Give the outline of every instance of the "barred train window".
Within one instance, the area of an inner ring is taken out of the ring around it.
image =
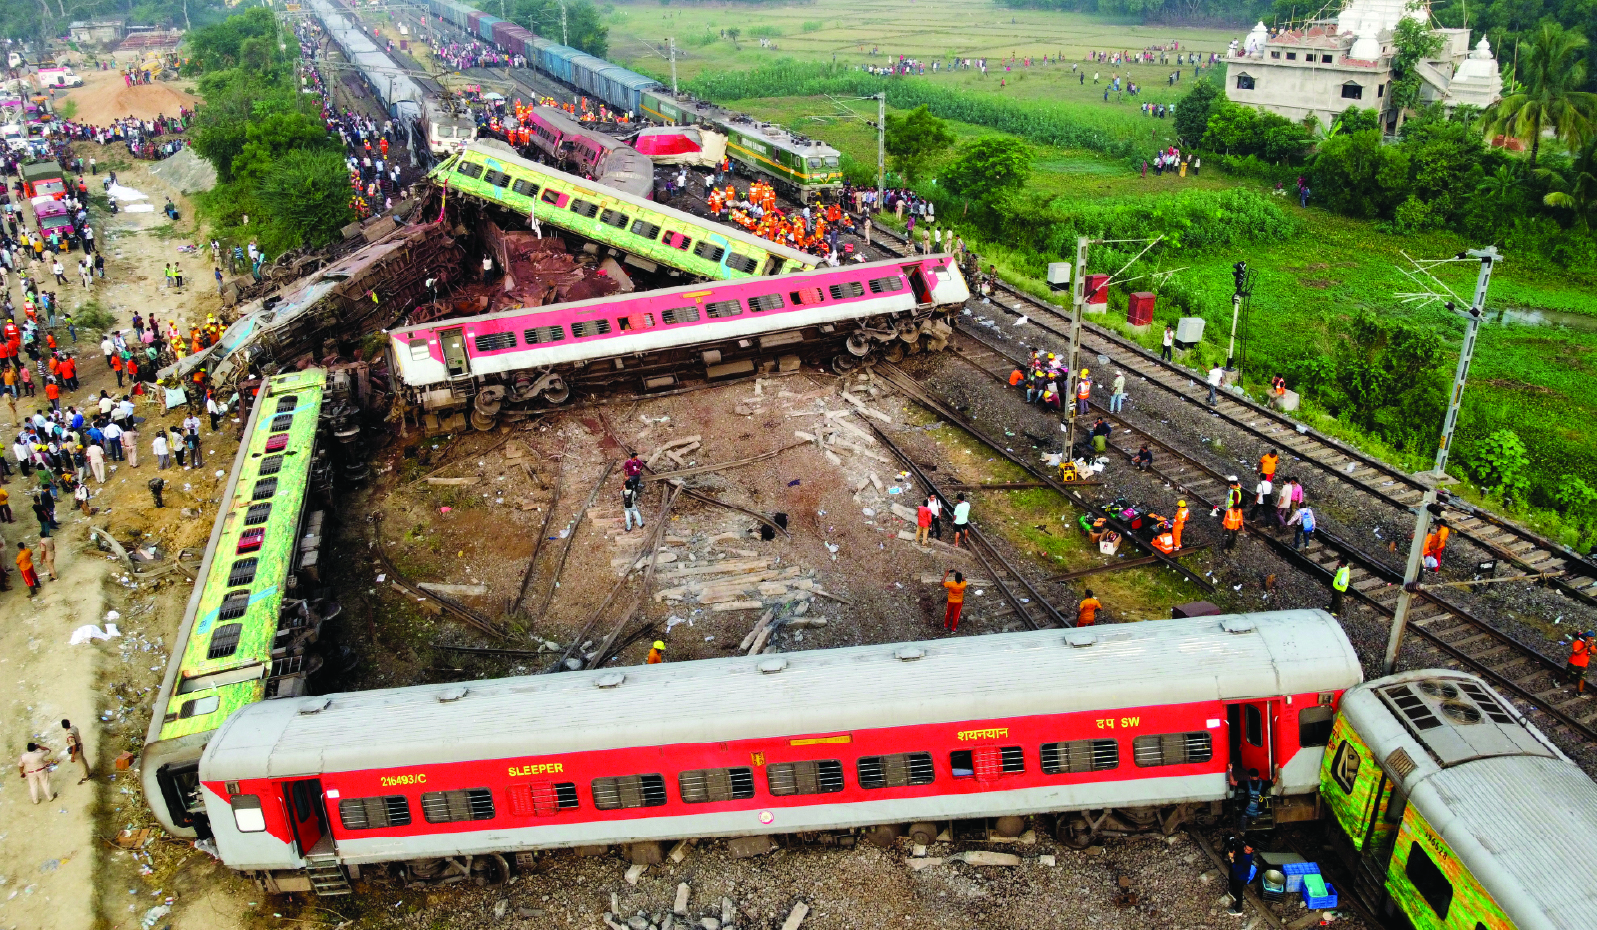
[[[339,813],[343,827],[348,830],[376,829],[409,825],[411,820],[407,797],[399,795],[345,799],[339,801]]]
[[[484,166],[471,162],[462,162],[457,169],[458,173],[472,179],[476,179],[481,177],[484,171]]]
[[[694,254],[703,259],[713,262],[718,262],[725,253],[725,250],[714,244],[709,242],[701,242],[698,246],[694,248]]]
[[[628,225],[629,219],[626,215],[614,210],[603,210],[599,220],[605,224],[620,229],[625,229]]]
[[[1133,741],[1134,762],[1139,767],[1153,767],[1208,762],[1212,757],[1212,742],[1209,732],[1192,732],[1186,733],[1138,736]]]
[[[844,784],[842,763],[837,760],[811,760],[797,762],[772,764],[767,767],[768,788],[774,796],[784,796],[842,792]]]
[[[290,412],[274,416],[270,429],[271,432],[282,432],[290,429],[293,421],[293,416]]]
[[[484,175],[482,179],[487,184],[497,187],[503,187],[510,180],[509,175],[503,172],[488,170]]]
[[[569,210],[585,218],[592,218],[598,214],[599,210],[598,205],[588,201],[578,199],[574,199],[568,205]]]
[[[658,225],[640,219],[633,222],[630,231],[633,235],[650,240],[654,240],[658,238],[663,228]]]
[[[522,179],[516,179],[510,187],[513,193],[530,198],[537,195],[540,189],[537,185],[533,184],[526,180]]]
[[[244,616],[249,604],[250,592],[247,588],[227,593],[219,609],[218,620],[225,622],[238,619]]]
[[[240,559],[232,563],[229,574],[228,585],[234,587],[248,585],[253,582],[256,572],[258,560],[255,556],[250,558]]]
[[[475,349],[479,352],[486,352],[512,348],[516,346],[516,335],[512,332],[500,332],[481,335],[474,338]]]
[[[268,503],[252,504],[247,512],[244,525],[249,527],[262,525],[268,521],[272,505]]]
[[[421,805],[425,820],[430,824],[464,821],[476,821],[493,819],[495,811],[491,792],[486,788],[425,792],[421,796]]]
[[[857,762],[857,775],[860,787],[868,789],[913,786],[930,784],[936,779],[931,753],[913,752],[880,756],[862,757]]]
[[[579,321],[571,324],[572,338],[581,338],[589,336],[607,334],[612,330],[608,319],[596,319],[588,321]]]
[[[1074,774],[1114,769],[1118,767],[1118,745],[1114,739],[1082,740],[1043,744],[1040,751],[1042,771],[1047,774]]]
[[[955,777],[977,777],[981,780],[1003,774],[1019,773],[1025,771],[1024,750],[1019,746],[1002,747],[984,747],[974,750],[953,751],[949,754],[952,773]]]
[[[848,281],[837,284],[830,285],[828,289],[833,299],[841,299],[864,296],[864,285],[856,281]]]
[[[667,800],[663,777],[657,774],[597,778],[592,781],[591,786],[597,808],[601,810],[662,806]]]
[[[685,803],[701,803],[754,798],[754,780],[751,767],[695,770],[683,772],[678,775],[680,796]]]
[[[754,312],[758,312],[784,308],[784,298],[779,294],[768,294],[749,298],[749,309]]]
[[[506,793],[509,800],[512,814],[516,816],[551,816],[562,810],[576,809],[579,805],[576,783],[551,783],[547,781],[535,781],[530,783],[513,785],[508,788]]]
[[[903,278],[896,276],[890,276],[870,280],[868,283],[870,290],[874,295],[885,292],[896,292],[903,289]]]
[[[296,408],[299,397],[296,395],[286,395],[278,399],[275,410],[276,413],[282,413],[292,411]]]
[[[732,253],[725,258],[725,264],[733,270],[747,274],[755,274],[760,264],[756,259],[736,253]]]
[[[740,303],[736,300],[714,302],[707,304],[705,309],[708,316],[713,319],[733,317],[739,316],[743,312]]]
[[[564,328],[558,325],[531,328],[523,332],[523,336],[527,346],[562,341],[564,337]]]
[[[223,624],[215,628],[211,636],[206,659],[211,660],[222,658],[233,655],[238,650],[243,624],[234,622]]]
[[[660,315],[662,322],[666,324],[691,323],[699,321],[701,315],[696,307],[682,307],[680,308],[669,308],[662,310]]]

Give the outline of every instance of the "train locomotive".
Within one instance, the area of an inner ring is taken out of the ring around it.
[[[714,282],[411,325],[389,330],[389,357],[395,385],[411,405],[434,415],[469,409],[473,427],[490,430],[501,410],[565,403],[575,384],[589,389],[624,384],[645,390],[670,389],[690,370],[714,380],[769,369],[792,370],[807,356],[843,374],[873,356],[897,362],[911,352],[942,350],[953,330],[947,316],[969,298],[968,288],[952,256],[936,255],[726,282]]]
[[[400,688],[259,703],[238,711],[210,741],[199,768],[206,814],[221,860],[272,890],[341,893],[362,869],[392,863],[413,879],[455,873],[501,879],[512,863],[542,849],[621,844],[647,855],[652,844],[680,837],[739,837],[840,832],[885,842],[905,833],[928,843],[946,822],[1050,815],[1062,841],[1085,847],[1098,830],[1149,826],[1169,832],[1190,818],[1215,813],[1251,767],[1268,778],[1271,814],[1277,822],[1314,817],[1323,752],[1339,697],[1362,679],[1356,654],[1336,620],[1321,611],[1284,611],[1069,630],[1050,630]]]

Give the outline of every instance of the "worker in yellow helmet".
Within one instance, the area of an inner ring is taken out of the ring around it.
[[[1088,369],[1083,368],[1077,385],[1076,396],[1077,415],[1083,416],[1087,414],[1092,384]]]
[[[1181,540],[1183,529],[1190,516],[1186,501],[1178,500],[1177,509],[1172,521],[1172,550],[1179,550],[1181,546]]]
[[[663,662],[663,654],[666,647],[663,641],[655,640],[646,660],[646,664],[659,664]]]

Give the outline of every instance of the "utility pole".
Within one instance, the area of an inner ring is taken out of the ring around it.
[[[1233,274],[1235,282],[1235,287],[1233,299],[1233,317],[1227,354],[1226,369],[1234,371],[1235,367],[1234,363],[1236,336],[1242,303],[1247,291],[1247,261],[1239,261],[1233,265]]]
[[[1441,509],[1437,504],[1439,486],[1450,481],[1445,472],[1462,398],[1484,311],[1488,287],[1494,265],[1503,258],[1493,245],[1484,249],[1470,250],[1464,254],[1480,262],[1477,284],[1472,304],[1467,313],[1467,327],[1453,383],[1449,405],[1444,421],[1433,471],[1416,475],[1426,488],[1417,512],[1413,538],[1404,576],[1404,583],[1395,606],[1390,636],[1382,666],[1383,674],[1393,674],[1405,630],[1411,603],[1423,568],[1423,547],[1430,530],[1433,514]],[[1459,312],[1450,300],[1446,305],[1450,311]]]
[[[878,134],[878,145],[877,210],[881,209],[885,188],[885,92],[881,92],[876,95],[878,102],[878,118],[877,122]]]
[[[560,3],[562,38],[562,44],[569,46],[569,42],[567,30],[567,10],[566,5],[563,1]]]
[[[675,97],[678,93],[678,86],[674,37],[668,39],[668,49],[671,72],[672,92]]]
[[[1062,398],[1069,412],[1064,423],[1066,435],[1065,461],[1073,461],[1076,435],[1076,393],[1080,375],[1080,340],[1084,307],[1090,296],[1086,293],[1087,281],[1086,271],[1089,240],[1086,236],[1077,239],[1074,275],[1072,286],[1072,302],[1066,395]]]

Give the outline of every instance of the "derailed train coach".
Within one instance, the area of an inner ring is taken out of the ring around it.
[[[395,389],[414,407],[436,415],[469,410],[473,427],[490,430],[501,411],[564,404],[576,388],[628,387],[645,391],[672,388],[684,377],[724,378],[770,369],[792,370],[806,359],[828,364],[840,374],[873,357],[896,361],[913,352],[942,350],[953,330],[947,318],[969,298],[968,288],[952,256],[935,255],[727,282],[712,282],[407,326],[389,331],[389,354]]]
[[[1014,829],[1032,814],[1068,844],[1086,846],[1102,823],[1172,831],[1189,819],[1215,817],[1249,767],[1269,774],[1271,811],[1277,822],[1314,817],[1324,746],[1339,698],[1362,679],[1357,657],[1337,621],[1322,611],[1286,611],[765,655],[373,691],[261,703],[241,710],[212,738],[200,765],[205,809],[221,860],[272,890],[343,893],[363,870],[392,864],[412,880],[453,876],[498,879],[541,849],[616,844],[644,848],[680,837],[753,837],[817,833],[887,842],[902,834],[929,843],[951,820]]]

